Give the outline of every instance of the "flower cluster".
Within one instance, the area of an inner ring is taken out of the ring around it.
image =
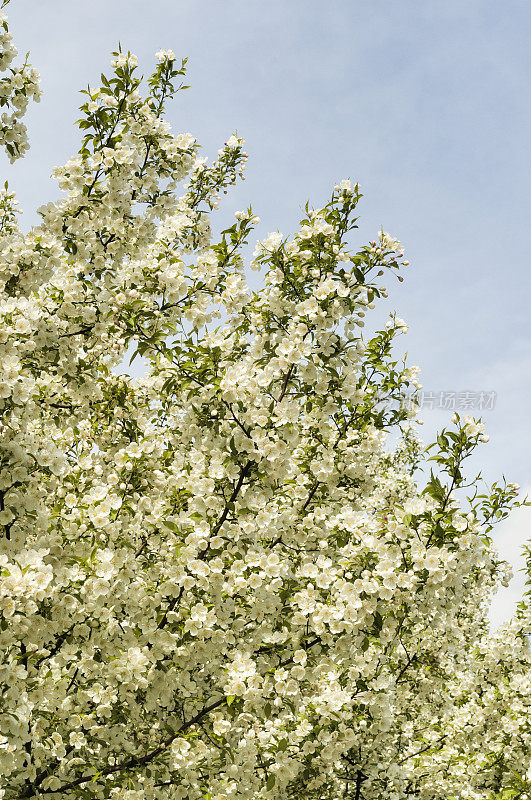
[[[12,36],[8,29],[6,14],[0,13],[0,72],[7,73],[0,80],[0,107],[6,108],[0,116],[0,146],[4,148],[12,162],[25,154],[29,147],[26,126],[22,121],[31,100],[38,102],[41,96],[39,72],[28,63],[27,58],[22,66],[16,67],[11,66],[17,55],[17,49],[13,42]],[[10,1],[4,0],[2,8]]]
[[[215,241],[209,220],[222,195],[245,171],[243,140],[231,135],[212,165],[199,158],[196,137],[172,132],[162,113],[185,71],[170,51],[161,51],[144,94],[134,55],[116,52],[111,76],[87,90],[79,125],[84,134],[79,153],[54,173],[65,196],[40,210],[42,223],[24,235],[17,229],[14,197],[6,191],[1,195],[0,334],[0,778],[4,800],[28,798],[118,800],[249,800],[285,798],[380,800],[482,800],[500,789],[524,797],[531,744],[528,605],[524,601],[512,625],[496,636],[489,635],[486,612],[489,597],[506,574],[487,533],[517,500],[517,487],[505,483],[464,499],[463,462],[485,436],[480,422],[458,418],[426,454],[414,433],[409,394],[419,371],[395,360],[392,345],[406,324],[394,315],[381,330],[362,336],[368,312],[388,293],[380,278],[397,274],[405,264],[401,243],[386,234],[356,249],[349,242],[361,196],[358,186],[341,180],[323,209],[309,209],[293,237],[271,234],[257,245],[251,264],[265,276],[260,290],[246,286],[243,250],[258,220],[249,207]],[[124,358],[144,357],[145,370],[139,378],[123,374]],[[430,458],[435,466],[429,478],[419,470]]]

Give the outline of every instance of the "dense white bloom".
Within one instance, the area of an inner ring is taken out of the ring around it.
[[[17,228],[14,195],[1,192],[0,331],[0,781],[4,800],[90,798],[94,800],[280,800],[286,798],[378,800],[485,800],[492,791],[524,797],[531,750],[529,620],[527,599],[508,628],[489,636],[486,617],[487,599],[508,574],[487,537],[494,520],[507,514],[519,487],[504,483],[460,506],[456,495],[464,482],[461,462],[485,436],[483,424],[465,416],[428,451],[438,470],[417,471],[427,458],[413,432],[405,402],[419,369],[398,366],[391,345],[406,325],[398,318],[372,336],[360,337],[365,316],[385,290],[378,276],[401,268],[402,245],[382,232],[377,241],[351,253],[347,239],[360,195],[358,186],[342,180],[323,209],[309,210],[291,240],[273,232],[256,247],[253,265],[266,272],[262,287],[251,292],[245,281],[242,251],[258,219],[249,208],[215,242],[209,214],[246,168],[242,139],[231,135],[212,164],[199,157],[197,140],[189,133],[173,135],[162,113],[183,73],[172,51],[162,51],[143,98],[134,55],[115,52],[113,84],[88,88],[82,127],[86,134],[80,153],[55,172],[63,198],[40,209],[42,223],[24,235]],[[145,359],[142,378],[122,374],[125,356]],[[13,48],[4,25],[2,66],[7,67]],[[4,96],[13,98],[28,75],[18,75]]]
[[[26,125],[20,120],[24,117],[31,99],[38,102],[41,96],[40,83],[40,74],[27,61],[22,66],[13,68],[11,65],[18,53],[8,29],[7,17],[0,13],[0,71],[5,72],[10,67],[9,73],[0,79],[0,106],[7,110],[0,114],[0,144],[5,150],[11,162],[24,155],[29,147]]]

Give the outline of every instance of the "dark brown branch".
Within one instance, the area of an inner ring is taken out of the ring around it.
[[[131,758],[118,764],[112,765],[104,768],[97,773],[99,777],[104,777],[119,772],[132,769],[148,764],[168,749],[176,738],[189,728],[199,722],[205,716],[226,702],[226,698],[223,697],[218,700],[205,707],[193,717],[178,728],[178,730],[168,737],[157,747],[143,756]],[[94,779],[94,774],[83,775],[63,785],[56,789],[39,790],[39,794],[46,794],[64,792],[75,788]],[[19,795],[20,799],[30,798],[35,796],[37,787],[33,785],[26,790],[23,794]]]

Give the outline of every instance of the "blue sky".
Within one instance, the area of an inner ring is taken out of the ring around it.
[[[411,363],[422,366],[422,381],[427,391],[496,391],[496,407],[483,413],[492,440],[473,462],[491,481],[502,474],[531,490],[529,406],[531,399],[530,268],[531,105],[529,101],[531,7],[528,0],[447,0],[443,2],[361,0],[269,0],[268,4],[245,0],[90,0],[12,0],[8,9],[11,29],[21,53],[31,49],[31,62],[41,71],[45,95],[29,116],[31,153],[12,168],[4,159],[1,166],[25,209],[25,225],[35,222],[35,209],[57,194],[49,173],[77,149],[78,133],[73,125],[81,99],[77,90],[97,82],[118,42],[138,55],[145,72],[150,71],[157,49],[172,48],[178,56],[189,56],[189,90],[181,94],[168,113],[176,131],[188,130],[198,137],[210,158],[234,130],[245,137],[250,158],[247,179],[226,201],[226,217],[251,203],[262,220],[259,235],[278,229],[287,234],[295,227],[305,201],[323,205],[333,184],[345,176],[359,181],[365,196],[360,207],[359,243],[374,237],[380,226],[402,240],[411,263],[404,283],[391,285],[386,311],[396,310],[411,326],[405,342]],[[518,548],[531,534],[531,510],[525,508],[499,528],[494,538],[502,554],[518,566]],[[523,588],[517,579],[497,600],[492,619],[503,620]],[[436,427],[448,423],[451,412],[425,409],[423,434],[428,440]]]

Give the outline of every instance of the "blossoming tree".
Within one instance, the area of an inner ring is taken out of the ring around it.
[[[232,135],[209,166],[192,134],[173,135],[162,114],[185,74],[171,51],[162,51],[143,91],[134,55],[114,53],[111,76],[87,91],[79,124],[84,134],[79,154],[55,173],[65,197],[39,210],[43,222],[25,234],[17,228],[15,199],[6,187],[1,197],[0,402],[0,793],[5,800],[89,798],[120,800],[299,798],[365,800],[526,798],[531,748],[529,611],[524,600],[509,627],[491,635],[486,618],[489,597],[505,572],[487,534],[516,501],[517,486],[503,483],[484,491],[464,478],[463,463],[484,436],[482,423],[460,417],[424,452],[414,434],[408,399],[418,372],[393,358],[393,339],[406,328],[395,316],[375,335],[362,337],[363,317],[386,292],[381,280],[405,265],[400,244],[386,234],[355,250],[349,243],[360,195],[358,187],[342,180],[325,206],[308,212],[292,238],[274,234],[258,244],[251,265],[263,273],[263,288],[248,290],[241,251],[258,221],[249,208],[214,242],[208,217],[246,166],[242,140]],[[2,118],[2,142],[11,158],[23,154],[27,143],[19,113],[38,92],[37,74],[27,65],[2,82],[1,96],[17,119]],[[119,373],[126,353],[145,359],[142,378]],[[4,19],[2,67],[7,68],[14,53]]]

